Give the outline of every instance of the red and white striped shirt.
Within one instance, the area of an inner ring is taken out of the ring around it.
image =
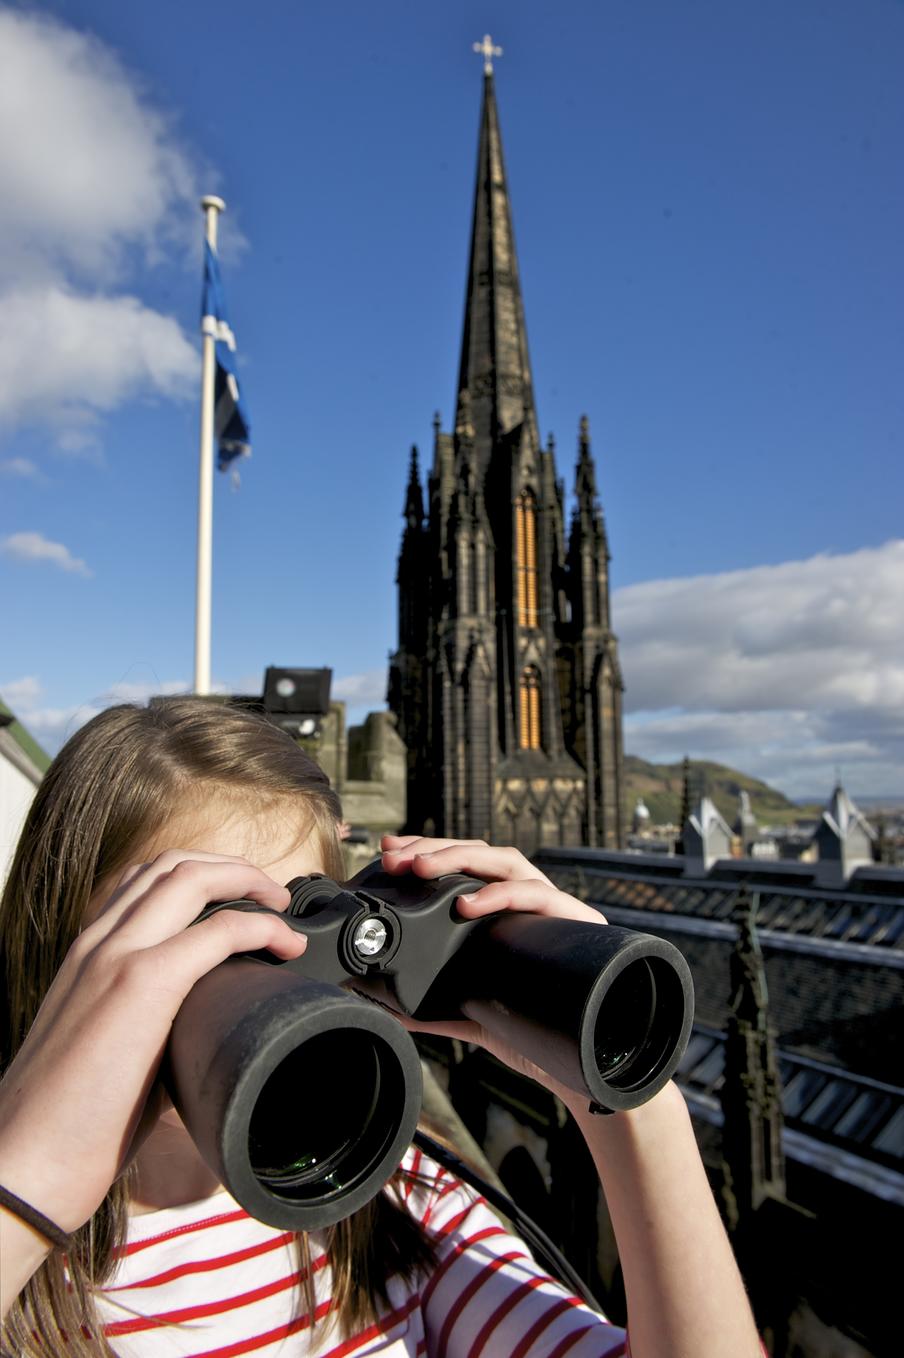
[[[409,1190],[406,1205],[436,1242],[436,1268],[408,1282],[397,1277],[388,1282],[388,1304],[380,1304],[378,1321],[346,1339],[326,1321],[331,1309],[331,1270],[318,1235],[310,1237],[319,1324],[312,1330],[301,1290],[297,1247],[292,1235],[254,1221],[224,1190],[205,1200],[132,1218],[125,1252],[97,1302],[110,1345],[119,1358],[233,1358],[250,1353],[265,1358],[337,1358],[378,1353],[386,1358],[610,1358],[625,1354],[625,1335],[542,1272],[522,1241],[510,1235],[484,1201],[418,1151],[409,1151],[403,1165],[427,1179]]]

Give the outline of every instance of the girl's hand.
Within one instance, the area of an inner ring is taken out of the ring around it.
[[[714,1358],[752,1358],[762,1352],[743,1287],[706,1177],[686,1104],[677,1086],[671,1081],[643,1106],[608,1117],[594,1117],[585,1098],[562,1086],[511,1049],[506,1049],[488,1031],[468,1022],[430,1025],[405,1022],[414,1031],[435,1032],[479,1044],[520,1073],[530,1076],[560,1097],[575,1117],[596,1163],[614,1228],[625,1281],[632,1352],[639,1358],[655,1355],[705,1353]],[[426,878],[462,871],[487,880],[488,886],[457,901],[461,914],[471,918],[496,910],[525,910],[561,918],[606,923],[598,912],[553,887],[546,877],[514,849],[494,849],[484,843],[387,836],[383,840],[383,867],[390,873],[409,871]]]
[[[126,870],[69,950],[26,1039],[0,1085],[0,1182],[70,1233],[85,1222],[98,1207],[157,1116],[156,1099],[143,1118],[174,1016],[196,980],[232,954],[266,948],[285,959],[301,956],[307,941],[273,915],[224,910],[189,929],[207,902],[247,897],[278,911],[287,908],[288,890],[243,859],[198,852],[166,851],[153,862]]]
[[[465,873],[487,881],[479,891],[458,897],[457,906],[462,917],[474,919],[506,909],[605,925],[605,917],[598,911],[560,890],[516,849],[490,846],[484,841],[457,841],[446,839],[384,835],[381,841],[383,869],[394,875],[409,871],[422,878],[433,878],[452,873]],[[571,1105],[579,1096],[567,1089],[481,1025],[465,1020],[427,1024],[405,1019],[405,1026],[412,1031],[428,1032],[479,1045],[519,1073],[529,1076]]]

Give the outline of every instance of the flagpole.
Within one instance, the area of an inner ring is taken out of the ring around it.
[[[197,554],[194,689],[195,694],[207,695],[210,691],[212,540],[214,412],[215,378],[215,336],[204,332],[202,336],[202,356]],[[217,251],[218,214],[225,210],[225,202],[217,196],[207,195],[200,201],[205,217],[206,239],[212,250]]]

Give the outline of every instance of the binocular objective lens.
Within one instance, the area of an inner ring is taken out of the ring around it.
[[[595,1022],[594,1041],[595,1059],[599,1073],[613,1088],[625,1091],[637,1088],[655,1078],[664,1068],[674,1051],[683,1015],[683,992],[672,968],[657,957],[635,961],[626,966],[612,982],[603,999]]]
[[[269,1076],[257,1100],[249,1125],[249,1157],[255,1177],[278,1197],[311,1201],[349,1190],[370,1171],[396,1132],[403,1091],[397,1061],[384,1042],[361,1029],[341,1029],[315,1035],[293,1051]]]
[[[612,1080],[625,1070],[638,1056],[650,1032],[656,1001],[656,987],[648,963],[640,960],[629,965],[615,979],[605,995],[596,1022],[594,1045],[597,1068],[604,1079]]]

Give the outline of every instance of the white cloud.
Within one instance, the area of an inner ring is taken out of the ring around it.
[[[112,51],[94,38],[46,17],[6,8],[0,11],[0,181],[4,186],[0,211],[0,277],[12,264],[20,278],[23,257],[36,272],[42,263],[54,272],[61,266],[97,279],[110,278],[122,265],[123,250],[134,244],[154,253],[170,228],[178,210],[187,211],[194,197],[194,170],[163,116],[152,107]]]
[[[900,705],[904,699],[904,649],[901,645],[900,599],[904,590],[904,540],[839,556],[820,555],[809,560],[712,575],[646,583],[618,590],[613,601],[614,624],[630,660],[627,697],[633,710],[675,706],[736,710],[794,707],[805,697],[807,707]]]
[[[334,699],[346,702],[350,708],[366,707],[370,710],[385,707],[387,684],[387,674],[385,669],[373,669],[368,671],[336,679],[331,685],[331,695]]]
[[[14,709],[18,718],[27,729],[49,754],[53,755],[75,731],[95,714],[95,709],[85,705],[58,708],[48,707],[30,709]]]
[[[189,395],[197,360],[193,346],[174,319],[156,312],[134,295],[120,295],[122,281],[141,266],[165,257],[176,242],[180,256],[188,253],[189,232],[198,226],[196,172],[171,125],[113,53],[96,39],[46,16],[0,7],[0,316],[0,419],[7,430],[23,422],[53,424],[62,450],[96,453],[100,444],[97,418],[139,394],[177,399]]]
[[[93,714],[93,709],[89,707],[52,707],[40,704],[45,692],[44,686],[36,676],[29,675],[0,681],[0,696],[28,731],[49,754],[54,754],[71,734]]]
[[[64,544],[55,542],[46,538],[39,532],[28,531],[11,534],[0,541],[0,551],[16,560],[32,563],[50,562],[66,572],[78,574],[90,579],[93,573],[82,559],[74,556]]]
[[[4,324],[0,334],[0,417],[12,422],[82,410],[109,411],[133,396],[152,393],[174,397],[190,395],[198,358],[176,322],[147,308],[134,297],[77,296],[53,286],[37,292],[9,293],[2,301]],[[84,451],[84,429],[69,430],[69,450]]]
[[[0,685],[0,695],[9,706],[15,710],[21,706],[32,708],[35,704],[43,691],[42,686],[36,676],[24,676]]]
[[[12,457],[0,461],[0,471],[3,475],[16,477],[40,482],[46,479],[38,466],[32,460],[22,457]]]
[[[65,404],[62,409],[69,423],[57,434],[56,447],[62,453],[75,458],[98,462],[102,461],[102,442],[99,431],[100,418],[90,410]]]
[[[830,784],[838,766],[853,792],[904,795],[904,647],[901,643],[900,600],[904,592],[904,541],[892,541],[879,548],[712,575],[645,583],[618,590],[613,597],[613,621],[619,637],[626,684],[626,745],[631,751],[649,759],[673,761],[685,753],[728,763],[773,782],[791,795],[809,796]]]

